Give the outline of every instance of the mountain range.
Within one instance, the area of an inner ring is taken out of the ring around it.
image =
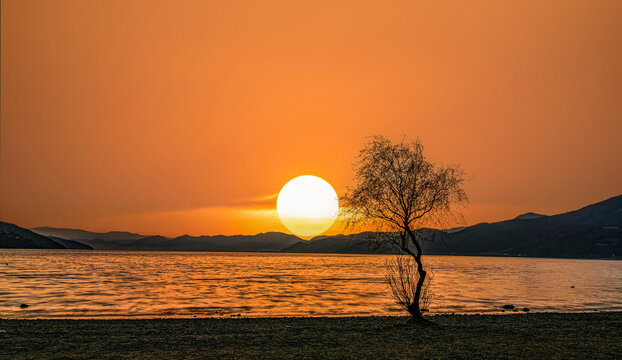
[[[569,212],[551,216],[547,216],[530,213],[519,216],[511,220],[492,223],[481,223],[450,234],[440,241],[428,245],[427,254],[494,255],[529,256],[546,257],[573,257],[608,258],[622,255],[622,195]]]
[[[511,220],[481,224],[449,230],[423,229],[434,241],[424,242],[424,253],[440,255],[521,256],[595,258],[619,258],[622,254],[622,194],[574,211],[550,216],[533,213],[522,214]],[[374,253],[396,253],[396,249],[384,248],[380,249],[370,246],[369,239],[376,237],[375,233],[367,232],[349,235],[319,236],[307,241],[290,234],[271,232],[254,235],[214,236],[192,236],[186,235],[170,238],[157,235],[149,236],[126,232],[95,233],[83,230],[42,227],[27,230],[12,224],[0,223],[0,248],[96,249],[101,250],[158,250],[181,251],[262,251],[273,252],[369,254]]]

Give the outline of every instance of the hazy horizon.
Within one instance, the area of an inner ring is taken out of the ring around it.
[[[174,238],[186,235],[195,237],[208,236],[251,236],[264,233],[277,232],[295,236],[301,239],[308,240],[316,237],[323,236],[345,235],[356,234],[367,231],[366,229],[350,229],[343,227],[334,226],[328,231],[318,235],[306,236],[295,234],[286,229],[282,231],[272,230],[264,231],[253,233],[240,233],[230,234],[216,233],[192,234],[187,232],[175,234],[142,233],[111,227],[109,229],[97,230],[85,228],[73,228],[58,226],[39,225],[27,228],[29,229],[46,228],[85,231],[96,233],[123,232],[134,233],[139,235],[152,236],[164,236],[170,238]],[[532,213],[540,215],[551,216],[565,213],[577,210],[584,207],[615,197],[622,195],[618,194],[588,204],[584,204],[577,208],[568,209],[559,213],[555,213],[547,214],[536,211],[528,211],[506,219],[501,219],[493,221],[484,221],[477,223],[491,223],[500,221],[511,220],[521,215]],[[431,226],[431,228],[446,230],[468,226],[477,225],[475,224],[457,224],[453,227],[445,227]],[[14,224],[19,226],[21,224]]]

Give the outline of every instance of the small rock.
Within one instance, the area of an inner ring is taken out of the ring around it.
[[[503,309],[507,309],[510,310],[515,308],[515,306],[510,304],[507,304],[502,306]]]
[[[524,312],[528,312],[531,310],[529,308],[525,307],[521,310]]]
[[[574,284],[573,286],[572,284],[571,288],[575,288]]]
[[[23,308],[27,308],[30,306],[26,304],[22,304],[18,307]]]

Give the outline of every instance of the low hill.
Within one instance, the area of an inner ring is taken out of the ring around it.
[[[30,230],[38,234],[49,237],[54,237],[69,240],[89,240],[98,239],[107,241],[130,240],[134,240],[144,238],[147,236],[129,232],[117,231],[112,231],[104,233],[100,233],[76,229],[59,228],[49,227],[38,227],[30,229]]]
[[[529,213],[522,214],[514,218],[516,220],[526,220],[535,219],[545,217],[548,215],[543,215],[531,212],[527,212]]]
[[[67,249],[91,250],[94,250],[92,249],[94,248],[89,245],[73,240],[68,240],[55,237],[47,237],[52,240],[57,242],[64,246]]]
[[[22,228],[16,225],[4,222],[0,222],[0,248],[38,249],[92,249],[91,247],[74,241],[69,241],[62,239],[54,239],[38,234],[27,229]]]
[[[452,234],[447,234],[444,241],[430,248],[430,253],[439,254],[474,255],[501,255],[555,257],[581,257],[596,258],[620,256],[622,252],[622,195],[620,195],[585,207],[578,210],[551,216],[524,217],[500,222],[478,224]]]
[[[354,254],[365,254],[378,253],[378,249],[374,248],[369,240],[370,233],[359,233],[361,234],[345,235],[323,236],[316,237],[308,241],[300,241],[282,250],[284,252],[309,253],[331,253]]]
[[[310,253],[325,253],[348,254],[396,254],[400,252],[389,244],[379,247],[380,243],[376,240],[378,235],[370,231],[361,233],[348,235],[328,235],[315,237],[309,241],[302,241],[291,246],[283,250],[283,252]],[[423,231],[430,231],[428,228]]]
[[[172,239],[158,235],[156,236],[149,236],[137,239],[133,239],[105,240],[96,238],[92,239],[84,239],[80,241],[89,245],[97,250],[164,250],[158,246],[162,243],[167,242]],[[172,250],[178,250],[182,251],[185,249],[169,249]]]
[[[86,239],[81,240],[99,250],[158,250],[181,251],[252,251],[256,252],[263,251],[272,252],[279,251],[303,240],[293,235],[275,232],[268,232],[255,235],[240,235],[226,236],[222,235],[212,236],[193,236],[185,235],[174,238],[168,238],[161,236],[152,236],[131,240],[124,239],[120,240]]]

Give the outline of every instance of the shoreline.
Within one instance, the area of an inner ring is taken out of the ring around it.
[[[29,358],[278,358],[464,358],[472,357],[503,358],[616,358],[622,351],[622,311],[588,313],[515,313],[499,315],[435,315],[426,317],[431,321],[425,324],[405,325],[406,317],[365,316],[357,317],[266,317],[260,318],[238,317],[228,318],[86,319],[0,319],[0,358],[24,359]]]
[[[62,315],[54,316],[32,317],[6,317],[0,314],[0,321],[50,321],[59,320],[96,321],[149,320],[197,320],[220,319],[289,319],[351,319],[374,318],[405,318],[408,316],[399,314],[391,315],[314,315],[246,315],[237,313],[222,315],[202,316],[198,314],[172,315],[142,314],[108,315],[110,314],[80,316],[68,316]],[[514,310],[468,313],[446,312],[448,313],[424,313],[425,319],[433,319],[446,316],[464,317],[473,316],[498,316],[537,315],[577,315],[582,314],[586,315],[599,314],[622,313],[622,310],[615,309],[611,310],[599,310],[587,311],[583,310],[573,311],[523,311],[519,309]]]

